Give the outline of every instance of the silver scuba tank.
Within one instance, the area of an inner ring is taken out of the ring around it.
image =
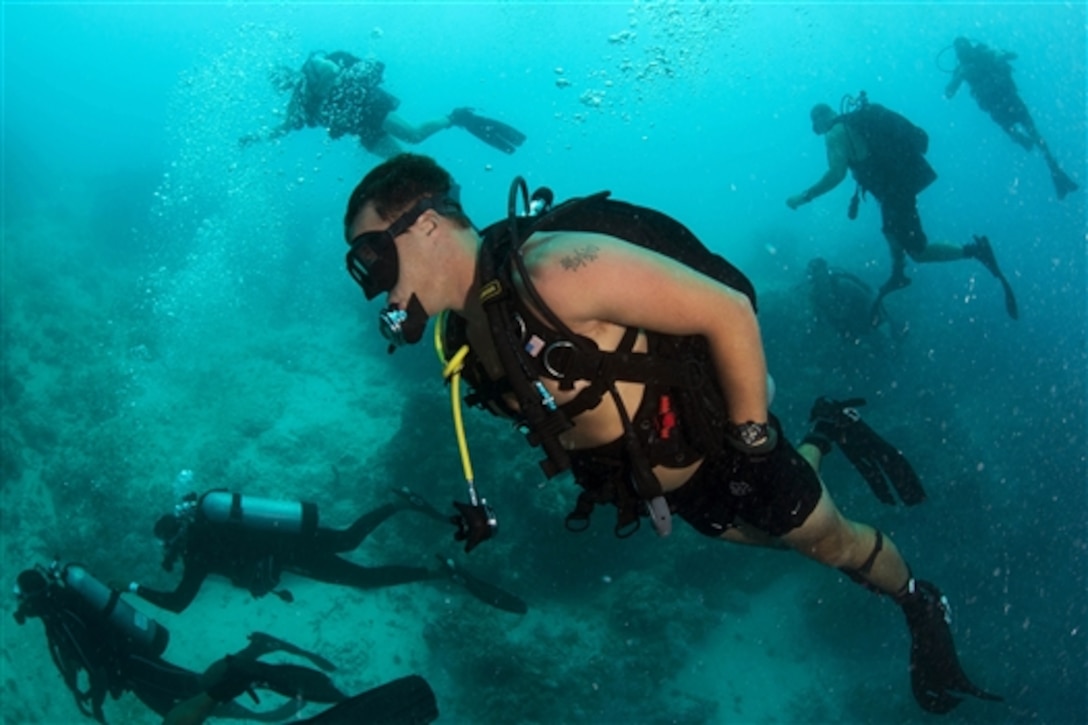
[[[222,491],[213,491],[204,495],[199,503],[201,513],[210,523],[229,524],[256,531],[271,531],[303,535],[311,535],[317,530],[318,514],[316,503],[269,499]]]
[[[110,626],[138,648],[142,653],[157,657],[165,651],[169,641],[169,633],[167,629],[132,606],[121,598],[120,593],[108,587],[90,574],[85,568],[77,564],[67,564],[61,574],[61,579],[68,589],[78,594],[83,601],[97,614],[105,619]]]

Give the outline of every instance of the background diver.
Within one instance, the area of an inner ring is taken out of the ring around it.
[[[843,338],[856,343],[864,340],[875,341],[878,346],[887,339],[876,328],[887,321],[892,339],[899,339],[905,334],[904,330],[890,320],[882,302],[877,303],[873,288],[858,276],[837,267],[830,266],[824,258],[817,257],[810,260],[806,269],[809,302],[816,320],[831,327]]]
[[[270,140],[304,128],[325,128],[330,138],[337,139],[345,135],[355,135],[363,147],[376,155],[386,158],[401,152],[398,141],[417,144],[442,130],[452,127],[462,128],[489,145],[507,154],[513,153],[526,139],[525,135],[503,122],[476,114],[470,107],[455,108],[448,116],[413,125],[396,113],[401,101],[381,87],[385,65],[377,60],[363,60],[345,51],[312,53],[299,71],[280,69],[273,74],[273,83],[278,90],[291,93],[283,122],[269,131],[243,136],[239,142],[244,146],[259,140]]]
[[[952,44],[958,62],[952,72],[952,77],[945,89],[945,98],[953,98],[962,83],[966,82],[980,108],[988,113],[991,117],[1013,141],[1029,151],[1036,147],[1040,150],[1049,169],[1057,196],[1061,200],[1069,193],[1078,189],[1078,185],[1060,168],[1048,145],[1037,129],[1034,121],[1013,80],[1011,61],[1018,57],[1015,53],[994,50],[981,43],[972,44],[966,37],[957,37]]]
[[[813,132],[825,138],[828,168],[822,177],[806,190],[787,199],[787,205],[793,210],[836,188],[850,170],[858,184],[848,212],[850,218],[856,217],[859,196],[868,193],[880,203],[882,230],[892,258],[892,270],[888,279],[881,287],[873,307],[873,323],[879,323],[882,300],[885,296],[911,284],[905,272],[905,261],[907,254],[917,263],[947,262],[973,258],[978,260],[1003,286],[1007,313],[1015,320],[1018,316],[1018,306],[1010,284],[1000,269],[988,237],[975,235],[973,243],[960,246],[947,243],[930,243],[923,229],[917,206],[917,195],[938,177],[924,156],[928,146],[928,137],[924,131],[899,114],[877,104],[869,103],[863,91],[851,110],[837,115],[828,104],[817,104],[810,111]]]
[[[199,695],[204,690],[199,673],[174,665],[161,657],[169,642],[168,630],[124,601],[119,592],[100,582],[81,566],[72,563],[62,567],[56,561],[50,566],[24,570],[18,575],[15,590],[18,604],[14,617],[20,626],[30,619],[39,619],[43,623],[50,655],[82,714],[105,724],[103,706],[107,695],[117,700],[126,692],[131,692],[147,707],[163,718],[179,704]],[[335,670],[335,666],[325,658],[267,634],[256,632],[249,635],[249,644],[231,656],[239,664],[246,690],[263,689],[276,692],[289,699],[276,708],[257,712],[227,698],[218,701],[212,713],[215,717],[274,722],[290,717],[309,702],[337,703],[346,699],[324,672]],[[289,664],[273,665],[257,661],[261,656],[279,651],[307,659],[321,670]]]
[[[928,712],[947,713],[968,694],[998,700],[971,683],[960,668],[948,622],[948,601],[934,584],[916,578],[890,537],[842,515],[816,473],[823,450],[813,441],[795,450],[769,409],[769,383],[750,282],[732,267],[733,285],[694,266],[711,254],[684,226],[657,211],[608,199],[605,193],[573,200],[527,219],[516,212],[516,179],[506,219],[478,231],[454,197],[451,174],[429,158],[405,153],[372,169],[350,194],[344,219],[347,270],[369,300],[384,295],[383,332],[400,344],[420,342],[429,317],[439,315],[437,334],[453,392],[462,376],[473,390],[476,404],[514,421],[548,456],[541,464],[547,475],[569,469],[582,492],[567,525],[587,525],[595,505],[612,504],[617,512],[616,535],[627,536],[646,518],[660,535],[668,535],[676,518],[715,540],[788,547],[892,599],[903,610],[911,635],[911,681],[916,699]],[[681,243],[694,264],[677,262]],[[476,545],[487,535],[477,535],[466,543]]]
[[[164,546],[163,568],[170,572],[180,557],[184,569],[181,581],[174,591],[159,591],[133,581],[127,589],[155,605],[179,613],[193,601],[209,573],[228,577],[235,586],[246,589],[256,598],[272,592],[285,601],[294,601],[289,591],[276,589],[283,571],[323,582],[363,589],[373,589],[420,581],[449,579],[463,586],[471,595],[489,605],[513,613],[524,614],[528,607],[520,598],[475,577],[442,556],[435,568],[400,566],[365,567],[337,555],[357,548],[374,529],[399,511],[412,510],[448,524],[451,520],[409,489],[394,490],[398,500],[364,514],[346,529],[336,530],[319,526],[317,505],[310,503],[266,499],[219,490],[187,495],[172,513],[158,519],[153,530]]]

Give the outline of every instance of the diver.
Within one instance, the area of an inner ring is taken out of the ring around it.
[[[155,523],[154,532],[164,545],[163,569],[170,572],[180,557],[183,567],[182,579],[174,592],[160,591],[132,581],[127,590],[155,605],[173,612],[182,612],[195,598],[208,575],[215,574],[229,578],[234,586],[245,589],[258,598],[270,593],[289,603],[294,597],[287,589],[277,589],[283,571],[327,583],[367,590],[445,578],[463,586],[474,597],[491,606],[517,614],[526,613],[527,605],[520,598],[473,576],[452,561],[440,556],[436,568],[401,566],[364,567],[337,555],[357,548],[373,530],[396,513],[410,509],[447,524],[453,519],[441,513],[417,494],[405,488],[394,490],[399,499],[362,515],[348,529],[336,530],[319,526],[317,505],[307,502],[273,500],[219,490],[209,491],[198,497],[194,492],[185,496],[172,513],[163,516]]]
[[[369,171],[349,196],[344,219],[347,270],[368,300],[384,296],[380,329],[394,347],[419,343],[430,318],[436,315],[435,346],[443,363],[469,496],[456,537],[470,550],[494,534],[498,518],[476,487],[462,428],[460,382],[472,388],[465,401],[508,419],[547,457],[539,465],[548,478],[569,470],[581,491],[566,524],[573,532],[586,530],[596,505],[616,507],[615,536],[630,537],[646,520],[659,536],[669,536],[677,519],[706,536],[729,542],[788,547],[893,600],[905,613],[912,638],[911,679],[917,701],[929,712],[947,713],[967,695],[999,700],[971,684],[959,664],[947,618],[948,603],[935,585],[916,578],[891,538],[872,527],[845,518],[816,474],[824,450],[815,438],[794,448],[770,408],[772,390],[756,315],[755,289],[741,272],[707,248],[682,224],[655,210],[609,199],[607,191],[551,206],[545,194],[529,195],[521,178],[511,186],[506,218],[479,231],[455,197],[453,177],[430,157],[402,153]],[[854,442],[856,407],[844,405],[826,415],[823,405],[812,414],[825,440]],[[882,475],[902,476],[902,468],[876,455],[863,458]],[[905,503],[924,497],[904,478],[895,488]],[[517,212],[518,190],[527,214]]]
[[[830,266],[824,258],[816,257],[809,261],[806,270],[806,277],[808,284],[808,296],[814,318],[821,323],[830,326],[845,340],[855,343],[869,341],[878,346],[888,340],[878,332],[879,327],[887,323],[892,339],[898,339],[904,333],[891,320],[882,302],[874,309],[875,294],[870,285],[856,275],[839,268]]]
[[[439,716],[435,694],[426,680],[417,675],[410,675],[386,683],[346,699],[314,717],[293,720],[292,722],[328,725],[427,725]],[[198,725],[214,714],[222,703],[231,701],[252,690],[252,682],[260,672],[254,673],[254,662],[233,656],[228,656],[210,665],[201,678],[202,692],[177,706],[167,714],[163,725]]]
[[[42,620],[50,654],[81,713],[105,724],[103,705],[107,695],[116,700],[129,691],[159,716],[165,716],[178,704],[196,696],[203,690],[200,674],[172,664],[161,657],[169,642],[168,630],[123,600],[120,593],[99,581],[80,565],[56,563],[25,570],[18,575],[15,590],[18,603],[14,618],[21,626],[29,617]],[[214,717],[277,722],[292,716],[309,702],[337,703],[347,699],[323,672],[335,670],[335,666],[325,658],[267,634],[256,632],[249,635],[249,644],[231,657],[244,665],[244,689],[258,688],[274,691],[288,698],[281,706],[265,711],[253,711],[227,697],[216,704]],[[257,660],[272,652],[283,652],[307,659],[322,670],[294,665],[268,665]]]
[[[976,259],[1000,282],[1004,290],[1007,314],[1015,320],[1018,316],[1018,307],[1010,285],[999,267],[988,237],[975,235],[973,243],[960,246],[947,243],[930,243],[923,229],[917,206],[917,195],[936,179],[936,174],[924,157],[929,142],[925,132],[897,113],[868,101],[863,91],[849,111],[837,115],[828,104],[818,104],[811,109],[812,131],[825,139],[828,169],[818,181],[802,193],[789,197],[786,203],[793,210],[838,187],[850,170],[858,184],[848,211],[850,219],[856,218],[858,201],[865,194],[871,194],[879,204],[882,216],[882,231],[892,256],[892,270],[888,279],[881,287],[872,308],[872,323],[879,324],[884,296],[911,284],[905,272],[906,255],[919,263],[929,263]]]
[[[967,83],[979,107],[989,115],[1013,141],[1029,151],[1037,147],[1042,154],[1050,172],[1057,196],[1061,200],[1069,193],[1078,189],[1078,185],[1060,168],[1048,145],[1039,132],[1026,105],[1020,96],[1012,76],[1013,70],[1010,62],[1018,57],[1015,53],[994,50],[982,43],[972,44],[966,37],[957,37],[952,44],[958,63],[952,71],[952,77],[945,89],[945,97],[952,99],[963,83]]]
[[[299,71],[282,68],[273,73],[272,81],[277,90],[292,93],[283,122],[268,131],[243,136],[239,141],[243,147],[260,140],[271,140],[304,128],[324,128],[332,139],[337,139],[345,135],[355,135],[366,150],[386,159],[402,151],[397,141],[418,144],[438,132],[451,127],[460,127],[503,153],[512,154],[526,139],[525,135],[505,123],[479,115],[468,107],[456,108],[448,116],[413,125],[395,113],[401,102],[382,87],[384,64],[376,60],[363,60],[345,51],[336,51],[331,53],[313,52]]]

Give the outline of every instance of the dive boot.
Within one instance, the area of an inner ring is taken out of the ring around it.
[[[911,636],[910,670],[913,693],[920,706],[927,711],[940,714],[948,713],[959,704],[966,694],[985,700],[1002,701],[1001,697],[985,692],[973,684],[964,673],[958,660],[950,628],[950,611],[947,599],[933,583],[912,578],[907,584],[907,593],[897,598],[906,617]]]

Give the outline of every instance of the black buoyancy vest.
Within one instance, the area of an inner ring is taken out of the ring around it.
[[[916,195],[926,188],[938,177],[924,156],[928,150],[928,134],[904,116],[879,104],[866,103],[858,109],[842,115],[837,119],[865,140],[869,154],[865,160],[850,165],[855,177],[862,188],[880,198],[897,193]]]
[[[651,425],[625,426],[629,431],[635,427],[638,441],[630,440],[624,450],[633,461],[636,478],[656,480],[648,470],[655,464],[685,465],[696,460],[678,450],[683,445],[704,455],[717,449],[723,439],[725,409],[704,338],[678,337],[649,332],[647,353],[631,352],[638,330],[629,329],[617,351],[600,351],[591,340],[570,333],[529,285],[525,291],[548,325],[536,318],[514,288],[513,277],[519,257],[514,252],[532,233],[544,231],[576,231],[606,234],[669,257],[746,295],[756,305],[754,286],[734,265],[705,247],[684,225],[662,213],[608,198],[609,191],[572,199],[537,217],[519,217],[515,239],[508,219],[483,229],[479,269],[483,301],[505,377],[495,382],[471,354],[462,373],[471,390],[465,401],[515,420],[533,446],[541,446],[548,457],[540,465],[549,478],[571,467],[571,454],[559,444],[559,435],[571,427],[574,415],[596,406],[618,380],[644,383],[647,388],[635,420],[674,414],[685,423],[684,435],[676,435],[670,444],[662,445]],[[564,407],[554,404],[539,381],[543,376],[559,381],[561,389],[572,387],[575,380],[591,382]],[[465,320],[450,313],[443,334],[443,347],[451,355],[465,338]],[[503,402],[503,395],[513,392],[520,407],[516,412]],[[649,486],[637,490],[637,498],[648,498],[661,493]],[[525,344],[534,335],[538,344]],[[622,490],[612,497],[624,498]]]

